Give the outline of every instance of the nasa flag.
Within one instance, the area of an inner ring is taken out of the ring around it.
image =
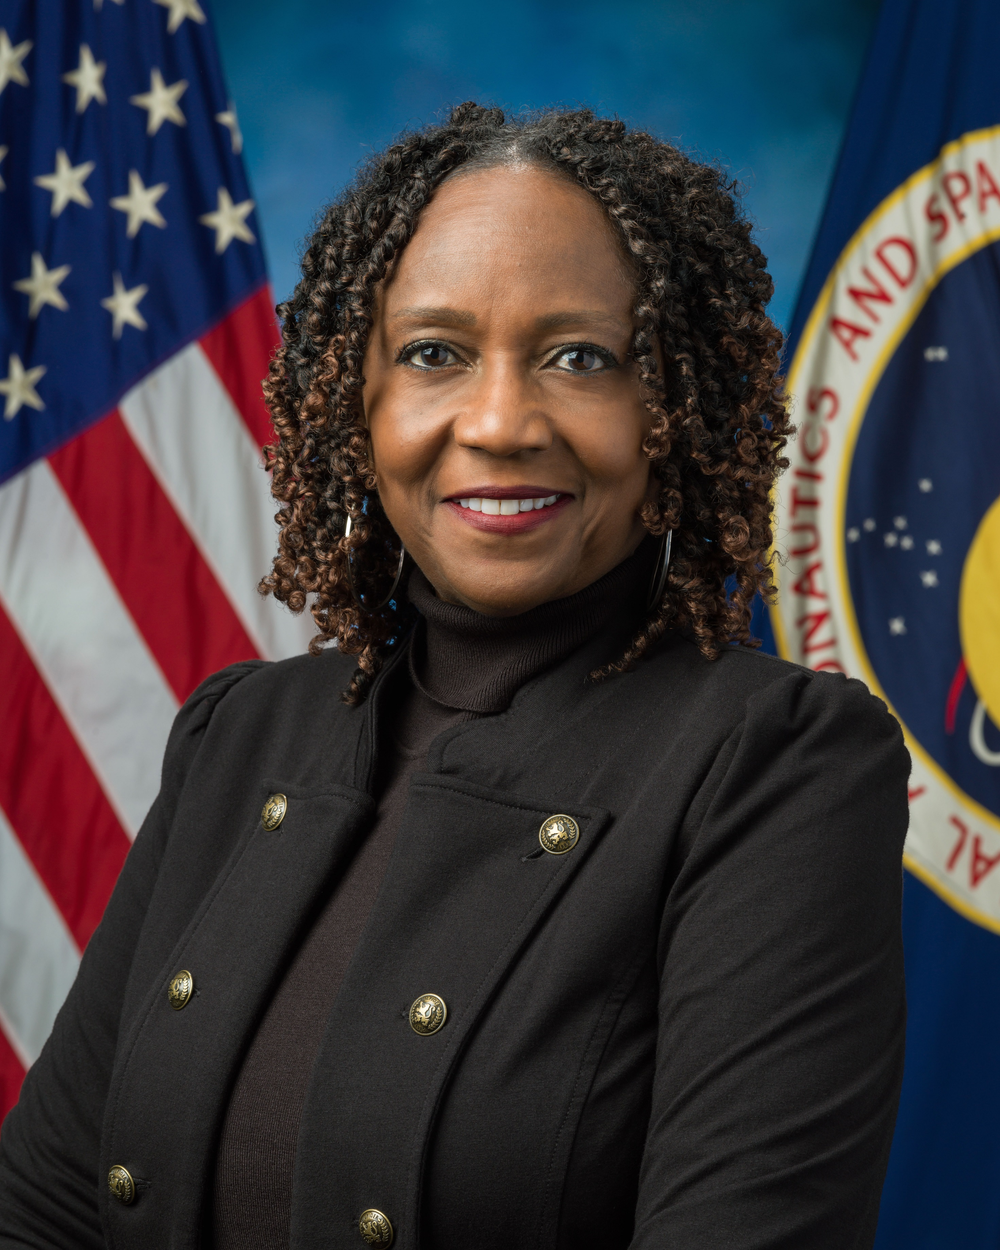
[[[904,914],[910,1016],[904,1090],[881,1211],[879,1250],[958,1246],[968,1250],[1000,1246],[1000,1074],[996,1046],[1000,1031],[1000,72],[1000,7],[992,0],[885,0],[791,334],[789,387],[798,428],[778,500],[779,602],[771,617],[779,652],[801,665],[862,678],[900,719],[913,760]]]

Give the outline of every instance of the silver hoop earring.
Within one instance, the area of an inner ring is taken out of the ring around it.
[[[647,607],[647,613],[659,604],[666,587],[671,554],[672,540],[672,530],[667,530],[663,537],[660,553],[656,569],[653,576]]]
[[[373,608],[365,604],[355,585],[352,566],[353,558],[349,552],[347,560],[347,568],[348,580],[352,595],[358,606],[364,611],[370,613],[378,612],[392,600],[397,590],[402,575],[406,554],[405,548],[401,543],[398,566],[393,582],[387,595]],[[348,513],[345,525],[344,534],[345,539],[350,539],[353,527],[353,518]]]

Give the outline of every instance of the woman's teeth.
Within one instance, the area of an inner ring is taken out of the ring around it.
[[[461,507],[489,515],[511,516],[521,512],[542,509],[555,503],[560,497],[558,493],[543,498],[507,499],[483,498],[464,498],[460,500]]]

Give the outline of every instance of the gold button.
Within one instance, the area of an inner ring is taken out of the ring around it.
[[[123,1165],[113,1165],[108,1174],[108,1185],[112,1196],[125,1205],[131,1204],[135,1196],[135,1187],[133,1179],[128,1170]]]
[[[394,1233],[391,1223],[386,1215],[378,1209],[371,1208],[365,1210],[362,1214],[359,1221],[359,1230],[364,1241],[370,1246],[383,1247],[389,1247],[393,1241]]]
[[[261,818],[264,829],[268,831],[273,831],[281,824],[287,811],[287,800],[285,794],[278,793],[270,795],[263,806]]]
[[[170,1006],[177,1011],[183,1009],[189,1001],[193,992],[193,976],[188,970],[181,970],[174,975],[168,984],[167,995]]]
[[[552,854],[565,854],[577,844],[580,834],[579,826],[573,818],[564,814],[556,814],[546,819],[542,824],[539,831],[539,840],[543,849]]]
[[[414,1032],[424,1036],[434,1034],[442,1028],[447,1018],[447,1008],[443,999],[435,993],[428,993],[420,996],[412,1004],[409,1011],[409,1023]]]

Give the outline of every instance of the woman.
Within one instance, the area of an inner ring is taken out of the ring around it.
[[[3,1131],[1,1245],[24,1247],[474,1247],[839,1249],[871,1246],[901,1076],[904,1012],[899,913],[908,762],[897,724],[861,684],[763,657],[744,646],[753,595],[769,592],[770,494],[788,429],[776,372],[780,337],[763,312],[772,284],[723,178],[649,136],[581,111],[518,121],[471,104],[383,152],[327,212],[308,249],[266,388],[278,436],[271,463],[282,536],[267,590],[299,612],[310,597],[320,634],[309,657],[235,666],[206,681],[179,714],[166,755],[162,786],[48,1044]]]

